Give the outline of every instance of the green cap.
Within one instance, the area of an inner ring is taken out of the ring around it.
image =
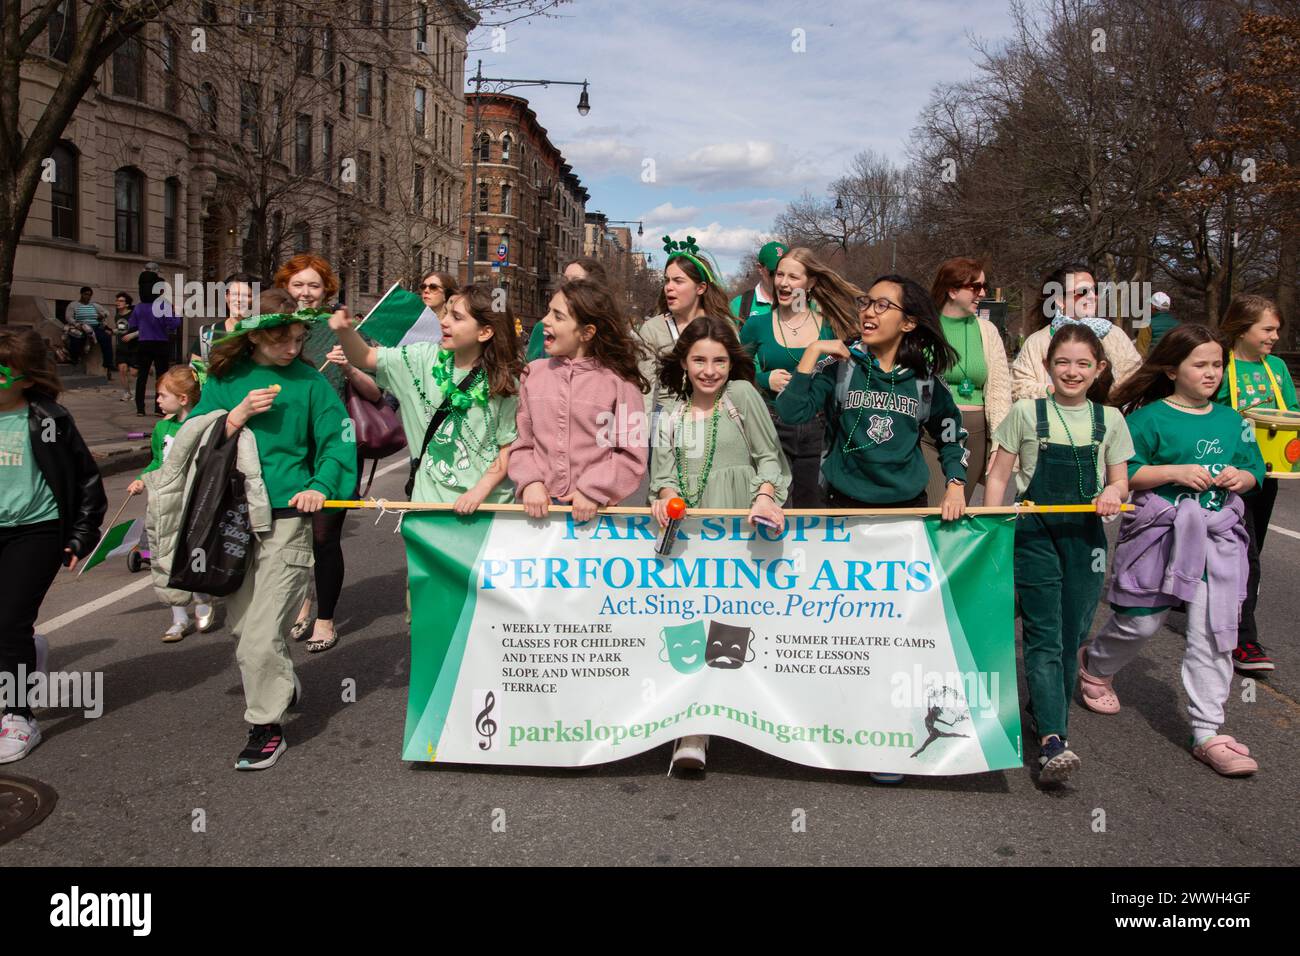
[[[781,258],[789,251],[789,247],[780,242],[773,241],[762,246],[757,255],[758,262],[769,272],[775,272]]]

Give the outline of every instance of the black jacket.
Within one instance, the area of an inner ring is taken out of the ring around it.
[[[98,468],[68,411],[52,400],[32,397],[29,401],[29,430],[33,456],[58,505],[62,545],[79,557],[86,557],[96,545],[107,508],[107,500]]]

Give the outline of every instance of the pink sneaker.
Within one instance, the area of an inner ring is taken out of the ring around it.
[[[1249,749],[1229,735],[1218,735],[1211,738],[1201,745],[1194,746],[1192,752],[1194,757],[1209,766],[1221,775],[1230,777],[1250,775],[1258,770],[1258,763],[1249,756]]]
[[[1112,687],[1113,677],[1103,678],[1090,675],[1084,665],[1086,654],[1086,645],[1080,647],[1078,656],[1079,662],[1078,674],[1082,701],[1087,708],[1099,714],[1114,714],[1119,712],[1121,708],[1120,702]]]

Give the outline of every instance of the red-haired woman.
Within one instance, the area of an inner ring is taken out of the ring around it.
[[[337,643],[338,635],[334,625],[335,610],[343,585],[345,570],[341,540],[346,511],[322,511],[313,513],[313,551],[315,559],[316,620],[312,622],[310,599],[303,604],[291,633],[294,640],[302,640],[311,632],[306,646],[311,652],[327,651]],[[326,363],[325,376],[342,400],[345,385],[350,386],[364,399],[377,403],[382,394],[372,378],[350,364],[325,322],[309,324],[302,350],[302,356],[316,368]],[[300,253],[289,259],[274,275],[273,285],[288,291],[303,308],[331,308],[341,285],[327,261],[313,253]]]
[[[976,315],[978,303],[988,290],[984,268],[979,260],[957,256],[942,262],[932,285],[931,296],[939,315],[945,339],[958,355],[958,361],[943,374],[958,405],[968,437],[967,444],[970,456],[965,494],[969,504],[976,485],[983,480],[995,430],[1009,412],[1012,404],[1010,366],[999,332],[991,322]],[[933,440],[923,435],[922,446],[931,476],[927,491],[931,501],[942,495],[945,481]]]

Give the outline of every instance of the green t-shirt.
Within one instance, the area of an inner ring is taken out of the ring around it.
[[[1247,361],[1234,357],[1232,364],[1235,368],[1237,383],[1237,411],[1243,411],[1254,408],[1278,409],[1278,404],[1264,363]],[[1289,410],[1300,410],[1295,386],[1286,363],[1276,356],[1266,355],[1265,361],[1273,373],[1285,407]],[[1224,405],[1231,406],[1229,369],[1225,368],[1223,381],[1214,400]]]
[[[412,501],[452,503],[482,478],[503,447],[512,444],[517,437],[516,424],[518,394],[509,396],[490,396],[486,407],[475,404],[464,411],[447,415],[425,451],[412,492]],[[432,416],[441,406],[444,397],[433,378],[433,369],[441,351],[436,343],[422,342],[377,350],[376,381],[398,399],[410,456],[416,457]],[[514,487],[505,476],[485,500],[490,503],[508,503],[514,500]],[[458,385],[470,370],[453,369],[453,379]]]
[[[1017,499],[1026,493],[1035,472],[1039,452],[1036,399],[1022,399],[1014,404],[1010,412],[994,432],[993,440],[995,445],[1019,457],[1015,478]],[[1049,400],[1047,409],[1049,426],[1049,443],[1064,445],[1072,444],[1080,449],[1081,462],[1086,462],[1091,454],[1088,450],[1093,428],[1091,405],[1087,402],[1077,406],[1058,406],[1065,424],[1058,418]],[[1097,489],[1105,487],[1106,467],[1127,462],[1135,452],[1127,424],[1118,409],[1107,406],[1104,410],[1105,435],[1097,454]],[[1082,484],[1086,489],[1091,484],[1085,479]]]
[[[58,519],[59,515],[56,500],[32,454],[28,417],[28,407],[25,402],[16,410],[0,414],[0,527],[13,527]]]
[[[175,435],[180,429],[183,423],[170,416],[161,419],[156,425],[151,437],[152,461],[140,472],[140,477],[161,467],[169,452]]]
[[[783,369],[793,373],[802,357],[805,348],[787,346],[784,340],[778,340],[773,325],[773,317],[770,305],[765,312],[754,311],[741,330],[740,341],[754,359],[756,368],[755,382],[769,403],[775,399],[769,384],[771,371]],[[822,317],[818,340],[828,340],[835,337],[829,321]]]
[[[1178,409],[1161,400],[1144,406],[1128,416],[1127,422],[1135,452],[1129,463],[1129,479],[1144,465],[1202,465],[1215,477],[1229,465],[1254,474],[1257,486],[1263,481],[1265,468],[1252,425],[1236,412],[1222,405],[1210,404],[1208,413],[1198,414]],[[1197,495],[1192,489],[1173,482],[1153,489],[1162,497],[1175,503],[1185,496],[1196,496],[1202,506],[1215,512],[1222,507],[1227,494],[1223,489],[1211,488]]]
[[[544,341],[544,326],[542,321],[538,320],[533,327],[527,344],[525,362],[529,363],[545,356]]]
[[[748,316],[741,316],[739,312],[744,294],[734,297],[729,304],[730,311],[739,324],[743,325],[749,318],[763,316],[770,317],[773,303],[759,299],[758,290],[754,289]]]
[[[354,494],[357,484],[357,448],[354,429],[344,406],[326,379],[311,366],[297,359],[285,366],[264,366],[242,356],[222,379],[209,376],[191,418],[218,410],[231,410],[251,391],[279,384],[282,388],[269,410],[249,418],[247,427],[254,433],[266,487],[272,508],[287,507],[290,499],[301,490],[317,490],[328,499],[345,499]]]
[[[984,405],[983,389],[987,381],[988,372],[984,354],[982,333],[977,317],[972,315],[964,318],[941,316],[941,324],[946,341],[959,355],[959,362],[944,372],[944,378],[951,388],[954,398],[959,405],[976,406]],[[967,382],[971,391],[962,394],[962,385]]]

